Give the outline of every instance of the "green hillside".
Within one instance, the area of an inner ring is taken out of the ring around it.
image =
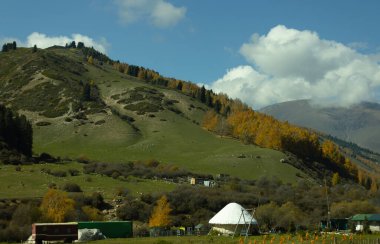
[[[204,114],[210,108],[192,98],[174,90],[148,84],[138,79],[119,72],[109,64],[97,62],[90,64],[79,49],[50,48],[32,53],[31,49],[21,49],[0,54],[0,64],[1,98],[4,103],[24,114],[34,123],[34,153],[46,152],[62,158],[68,157],[74,159],[84,157],[95,161],[112,162],[124,162],[137,160],[156,159],[161,162],[175,164],[192,172],[211,174],[226,173],[243,179],[255,179],[263,175],[274,175],[286,182],[295,182],[302,173],[288,164],[280,163],[281,159],[286,157],[282,152],[244,144],[232,138],[222,138],[205,130],[200,126]],[[83,84],[90,84],[96,97],[89,100],[83,100]]]

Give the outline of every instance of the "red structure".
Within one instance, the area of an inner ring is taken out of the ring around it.
[[[65,242],[66,243],[70,243],[78,239],[78,224],[76,223],[35,223],[33,224],[32,225],[32,237],[35,241],[36,244],[42,244],[42,241],[56,241],[61,240]]]

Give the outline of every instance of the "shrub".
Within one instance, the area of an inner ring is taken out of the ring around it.
[[[41,162],[54,163],[58,161],[59,160],[55,158],[51,155],[47,153],[44,152],[42,153],[35,159],[39,162]]]
[[[145,101],[141,102],[140,102],[133,104],[126,105],[124,108],[125,109],[138,112],[138,113],[143,114],[147,113],[148,112],[157,112],[163,109],[160,105],[153,104]]]
[[[51,170],[47,168],[42,168],[41,170],[41,174],[42,173],[50,174],[51,172]]]
[[[54,176],[57,177],[65,177],[67,176],[67,172],[65,171],[59,170],[55,170],[57,171],[50,171],[50,172],[49,174]]]
[[[100,121],[97,121],[93,124],[97,125],[101,125],[105,123],[107,121],[103,120],[98,120]]]
[[[67,182],[69,183],[65,183],[61,188],[63,191],[70,192],[82,192],[82,191],[79,185],[75,183]]]
[[[119,196],[120,196],[124,197],[128,195],[129,191],[127,188],[125,188],[119,187],[116,191],[116,195]]]
[[[11,225],[22,226],[28,226],[33,223],[37,221],[40,218],[41,214],[37,205],[32,203],[27,203],[29,204],[20,204],[15,211],[12,216]]]
[[[104,202],[104,198],[103,197],[100,193],[96,192],[95,191],[89,199],[90,201],[90,205],[94,207],[94,208],[101,209],[106,209],[108,207],[107,203]]]
[[[172,107],[168,107],[169,110],[177,114],[182,114],[182,110],[181,112],[178,108]]]
[[[152,160],[148,160],[146,164],[148,167],[156,168],[160,163],[156,160],[154,159],[150,159]]]
[[[79,170],[75,169],[69,169],[68,171],[71,177],[72,176],[78,176],[80,174]]]
[[[51,125],[51,123],[46,121],[40,121],[36,123],[36,126],[46,126]]]
[[[23,227],[13,225],[12,226],[8,226],[7,228],[0,230],[0,241],[9,242],[18,242],[26,240],[30,235],[31,234],[31,230],[30,226],[21,226]]]
[[[117,171],[114,171],[111,176],[113,179],[117,179],[120,175],[121,174]]]
[[[128,201],[124,204],[119,207],[116,212],[117,217],[123,220],[136,220],[145,221],[149,218],[150,212],[150,207],[144,203],[140,201],[131,200],[133,201]]]
[[[49,183],[48,186],[49,189],[57,189],[57,187],[56,183]]]
[[[86,164],[90,163],[90,159],[86,156],[84,155],[80,155],[77,159],[78,162],[81,163]]]

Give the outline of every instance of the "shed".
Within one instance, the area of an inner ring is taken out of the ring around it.
[[[332,220],[331,218],[328,224],[328,220],[322,220],[320,224],[321,228],[325,230],[328,226],[331,227],[331,230],[347,230],[348,228],[348,219],[340,218],[333,218]]]
[[[36,223],[32,224],[32,234],[30,239],[36,241],[34,242],[38,244],[40,243],[42,244],[43,241],[54,241],[63,240],[63,241],[71,243],[73,241],[78,239],[78,226],[76,222],[70,222],[68,223]]]
[[[78,229],[99,229],[103,235],[107,238],[120,238],[133,237],[133,222],[131,221],[96,221],[92,222],[78,222]]]
[[[368,221],[369,229],[373,232],[380,232],[380,214],[357,214],[353,216],[348,219],[355,224],[355,230],[358,231],[363,231],[365,222]]]
[[[207,226],[203,224],[200,223],[194,227],[195,233],[197,235],[202,235],[207,234],[209,230],[208,226]]]

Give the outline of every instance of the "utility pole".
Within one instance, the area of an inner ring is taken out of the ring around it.
[[[327,224],[326,226],[329,231],[331,228],[330,212],[329,200],[328,195],[328,191],[326,177],[324,178],[325,188],[326,199],[327,211]]]

